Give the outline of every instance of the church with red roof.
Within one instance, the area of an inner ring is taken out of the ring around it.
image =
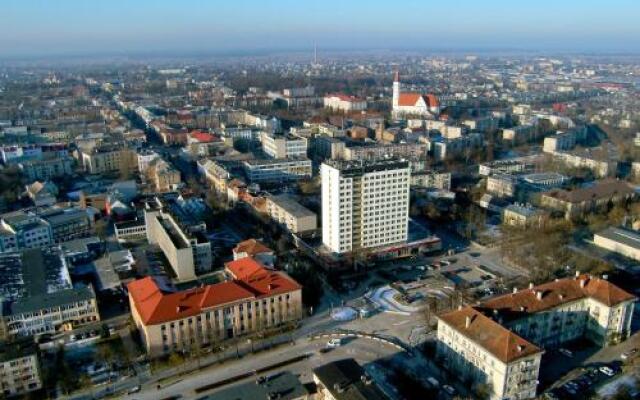
[[[394,118],[398,118],[406,116],[437,117],[440,111],[440,105],[436,96],[432,94],[425,94],[406,92],[405,93],[401,92],[401,86],[399,72],[396,70],[394,77],[393,88],[392,111]]]

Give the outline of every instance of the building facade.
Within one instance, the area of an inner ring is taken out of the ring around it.
[[[353,162],[331,161],[323,163],[320,170],[322,183],[322,226],[323,244],[334,253],[345,253],[361,249],[372,248],[406,241],[408,236],[408,225],[410,174],[408,161],[384,160],[382,161],[357,161]]]
[[[151,276],[133,282],[128,285],[132,316],[140,332],[143,343],[149,355],[153,357],[164,355],[174,352],[191,352],[203,347],[221,343],[225,340],[268,330],[286,323],[298,321],[302,316],[301,286],[282,272],[270,271],[251,258],[244,258],[227,264],[227,272],[233,279],[228,281],[184,291],[170,292],[163,291]]]
[[[317,229],[317,218],[316,214],[301,205],[293,198],[287,195],[279,195],[267,197],[266,204],[267,212],[271,218],[284,226],[292,233],[297,233]]]
[[[492,298],[474,306],[469,306],[438,316],[438,357],[447,369],[464,379],[470,380],[476,384],[489,384],[491,389],[490,399],[527,399],[535,397],[543,349],[557,348],[570,341],[585,337],[601,347],[624,340],[630,333],[635,297],[604,279],[578,274],[573,278],[566,278],[521,290],[514,289],[513,293]]]

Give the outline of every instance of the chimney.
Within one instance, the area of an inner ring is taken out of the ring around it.
[[[524,350],[524,346],[522,345],[518,345],[517,348],[518,352],[522,352]]]
[[[268,284],[268,290],[271,291],[273,290],[273,284]]]
[[[578,270],[576,270],[575,274],[576,278],[580,276],[580,271]]]
[[[560,300],[563,300],[564,298],[564,294],[559,294],[558,296]]]
[[[458,308],[458,310],[462,310],[463,306],[462,308],[462,305],[459,305]]]
[[[586,286],[587,280],[588,279],[581,279],[580,282],[580,287],[583,288]]]
[[[465,323],[465,327],[467,330],[470,326],[471,322],[471,316],[466,316]]]
[[[529,285],[529,289],[533,289],[534,287],[534,286],[533,282],[530,282]]]
[[[515,288],[514,286],[513,291],[514,294],[518,292],[518,288],[516,286]]]
[[[603,280],[608,280],[608,274],[603,274],[602,277]]]
[[[543,295],[543,291],[536,291],[536,297],[538,300],[542,300]]]

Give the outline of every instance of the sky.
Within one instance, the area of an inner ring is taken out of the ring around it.
[[[378,49],[491,50],[522,50],[592,52],[640,52],[640,0],[386,0],[117,0],[0,0],[0,57],[77,54],[159,54],[243,52],[277,50],[298,50],[313,47],[314,41],[320,50]]]

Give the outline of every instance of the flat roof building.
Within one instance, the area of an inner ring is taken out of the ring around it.
[[[640,232],[620,227],[611,227],[599,232],[594,235],[594,244],[602,248],[622,255],[640,262]]]

